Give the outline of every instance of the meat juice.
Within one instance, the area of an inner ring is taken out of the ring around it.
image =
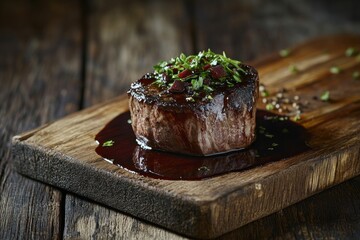
[[[303,153],[309,149],[306,143],[307,136],[305,128],[298,124],[289,120],[285,117],[263,110],[257,110],[256,117],[256,139],[252,145],[245,149],[209,156],[192,156],[141,148],[136,142],[136,139],[131,126],[130,113],[126,112],[119,115],[113,119],[96,135],[95,139],[99,144],[95,151],[99,155],[109,162],[117,166],[133,173],[152,178],[168,180],[200,180],[236,171],[244,171],[262,165],[281,160]]]

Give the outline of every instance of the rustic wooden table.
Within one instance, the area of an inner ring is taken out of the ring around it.
[[[153,64],[162,59],[167,59],[180,53],[192,53],[209,48],[219,52],[225,50],[229,56],[248,61],[316,36],[335,33],[360,33],[360,1],[300,1],[296,0],[278,1],[198,1],[82,1],[15,1],[0,2],[0,84],[0,239],[183,239],[183,237],[117,211],[20,175],[13,170],[10,140],[13,135],[36,127],[78,110],[114,97],[125,92],[129,84],[151,68]],[[291,239],[360,239],[360,176],[297,204],[224,235],[220,239],[266,239],[270,238]]]

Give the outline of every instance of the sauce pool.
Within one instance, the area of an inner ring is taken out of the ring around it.
[[[128,171],[148,177],[159,179],[174,180],[199,180],[231,172],[245,170],[269,163],[281,160],[307,151],[309,148],[306,143],[307,136],[305,128],[298,124],[289,120],[285,117],[269,112],[262,110],[257,110],[256,119],[256,139],[254,143],[246,149],[223,154],[204,157],[191,156],[159,151],[143,149],[137,145],[133,131],[130,122],[130,113],[126,112],[119,115],[113,119],[96,135],[95,139],[99,144],[95,151],[99,155],[108,161]]]

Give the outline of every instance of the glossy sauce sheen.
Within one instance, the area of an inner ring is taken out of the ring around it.
[[[306,140],[307,136],[306,131],[302,126],[275,114],[258,109],[256,121],[257,127],[256,134],[258,139],[247,149],[214,156],[200,157],[190,156],[171,153],[153,150],[147,150],[143,149],[136,144],[134,133],[128,121],[131,113],[127,112],[119,115],[108,123],[97,135],[95,139],[99,142],[96,152],[106,160],[122,168],[134,173],[153,178],[171,180],[199,180],[235,171],[241,171],[272,162],[278,161],[301,153],[306,151],[310,148],[306,144]],[[110,140],[114,141],[112,146],[103,146],[103,143]]]

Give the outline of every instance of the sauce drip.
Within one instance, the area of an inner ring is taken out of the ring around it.
[[[122,113],[109,122],[96,136],[95,140],[99,142],[96,153],[105,159],[122,168],[144,176],[158,179],[175,180],[199,180],[235,171],[241,171],[272,162],[278,161],[307,151],[309,148],[306,144],[307,133],[304,127],[281,116],[273,113],[258,109],[256,119],[256,140],[248,149],[223,154],[204,157],[190,156],[154,150],[147,150],[143,149],[136,144],[135,137],[131,125],[129,124],[130,112]]]

